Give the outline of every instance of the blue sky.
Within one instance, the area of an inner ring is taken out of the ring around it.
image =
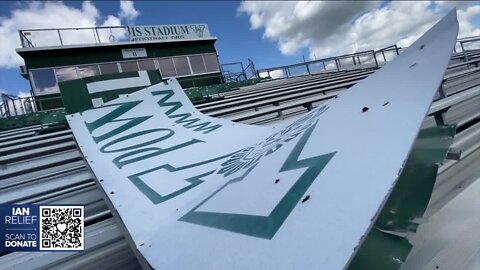
[[[135,1],[135,8],[141,13],[135,20],[136,25],[176,24],[191,23],[208,23],[211,34],[217,37],[216,47],[221,63],[236,62],[242,61],[244,63],[250,58],[261,67],[282,65],[301,61],[302,57],[301,53],[289,56],[282,55],[277,49],[275,44],[262,39],[262,30],[250,30],[249,18],[245,15],[237,16],[237,9],[240,1],[221,1],[203,2],[197,1],[193,2],[179,1],[154,2],[146,1]],[[14,95],[20,91],[27,91],[31,88],[26,80],[20,76],[19,67],[0,68],[0,88]],[[117,13],[119,8],[118,3],[113,1],[99,1],[93,3],[104,15]],[[0,2],[0,17],[8,17],[10,11],[19,5],[14,2]],[[83,3],[79,1],[65,2],[65,4],[75,7],[80,8]]]
[[[324,57],[367,49],[373,49],[396,43],[405,46],[412,42],[453,6],[458,6],[461,29],[465,35],[480,34],[480,2],[444,2],[437,4],[426,2],[348,2],[314,2],[309,3],[291,2],[249,2],[243,3],[236,1],[135,1],[132,8],[140,13],[130,19],[121,17],[119,1],[96,1],[87,6],[99,13],[94,16],[92,24],[100,25],[114,15],[121,24],[149,25],[166,24],[207,23],[212,34],[217,37],[216,47],[222,63],[242,61],[245,65],[248,58],[252,59],[258,68],[290,64],[301,62],[303,56],[307,59]],[[29,14],[39,13],[48,9],[40,2],[34,3],[30,2],[0,1],[0,40],[11,40],[11,45],[0,47],[0,90],[13,94],[30,91],[29,83],[20,76],[17,60],[8,60],[10,54],[15,54],[13,46],[18,47],[19,41],[16,26],[28,26],[28,28],[37,28],[35,19],[16,17],[16,12],[28,10]],[[87,13],[84,1],[65,1],[53,3],[68,7],[68,12],[79,10],[82,16]],[[41,19],[43,25],[59,25],[49,15]],[[44,24],[50,20],[51,24]]]
[[[141,14],[135,19],[135,25],[179,24],[190,23],[207,23],[213,36],[217,37],[216,47],[222,63],[242,61],[245,63],[248,57],[254,59],[258,58],[260,62],[265,61],[265,65],[277,65],[291,63],[299,60],[302,56],[281,56],[276,48],[275,44],[262,39],[263,30],[250,30],[249,18],[245,15],[238,16],[236,11],[241,1],[163,1],[159,2],[151,1],[135,1],[135,7]],[[106,14],[115,14],[118,10],[118,3],[111,1],[96,1],[95,6]],[[73,2],[72,5],[80,7],[82,2]]]

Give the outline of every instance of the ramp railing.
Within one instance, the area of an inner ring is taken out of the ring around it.
[[[4,93],[1,94],[2,102],[0,105],[0,118],[10,117],[35,112],[36,110],[35,104],[34,100],[32,96],[22,97],[15,96]]]
[[[229,83],[230,82],[240,82],[246,80],[258,78],[254,63],[251,59],[248,59],[248,66],[244,67],[242,62],[238,62],[226,63],[221,65],[222,70],[222,74],[224,78],[225,82]]]
[[[379,66],[376,56],[377,52],[373,50],[369,50],[350,54],[348,54],[311,61],[289,65],[273,67],[271,68],[257,69],[257,77],[269,77],[273,79],[282,78],[287,78],[299,76],[315,74],[325,72],[335,72],[359,69],[378,68]]]
[[[480,42],[480,36],[475,36],[477,37],[470,37],[459,39],[458,38],[457,42],[460,46],[462,50],[462,52],[464,56],[464,62],[469,61],[469,56],[470,50],[468,50],[468,48],[469,46],[471,50],[473,48],[472,43],[476,42]],[[474,49],[473,51],[475,51]]]
[[[374,53],[377,60],[382,60],[383,58],[383,63],[385,63],[392,60],[400,53],[399,49],[396,44],[394,45],[388,46],[381,49],[375,51]]]

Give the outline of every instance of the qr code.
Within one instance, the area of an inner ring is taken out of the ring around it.
[[[84,250],[84,206],[40,206],[40,250],[51,251],[73,251]]]

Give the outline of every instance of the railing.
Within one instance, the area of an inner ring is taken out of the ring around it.
[[[469,36],[471,37],[466,37],[457,39],[454,49],[454,53],[457,53],[457,49],[461,49],[461,45],[459,44],[463,41],[466,41],[471,40],[479,37],[477,36]]]
[[[248,58],[249,64],[245,67],[244,67],[242,62],[238,62],[226,63],[221,65],[222,72],[225,82],[238,82],[254,78],[256,78],[257,75],[255,69],[253,61],[249,60]]]
[[[478,42],[480,41],[480,37],[476,36],[478,37],[470,37],[459,39],[457,41],[459,44],[462,50],[462,52],[464,55],[464,60],[466,61],[470,60],[468,58],[468,50],[464,47],[467,47],[464,45],[470,43],[474,42]]]
[[[258,78],[258,75],[255,68],[254,62],[250,59],[248,59],[249,64],[245,68],[243,71],[244,74],[246,74],[247,79],[254,79]]]
[[[380,54],[382,55],[384,63],[385,63],[392,60],[395,56],[399,55],[400,51],[400,48],[397,47],[397,45],[391,45],[375,51],[374,54],[375,54],[375,58],[378,59],[377,55]],[[388,55],[393,55],[393,57],[385,57],[387,56],[385,55],[390,56]],[[386,59],[388,58],[388,60]]]
[[[246,76],[241,72],[232,72],[228,70],[224,70],[223,72],[222,70],[222,75],[224,79],[224,81],[228,83],[229,82],[235,82],[239,80],[246,80]]]
[[[375,51],[371,50],[327,58],[295,64],[257,70],[257,76],[261,77],[282,78],[286,78],[323,72],[368,68],[378,68],[382,63],[379,63],[379,60],[383,59],[383,63],[391,60],[397,55],[398,55],[402,49],[397,47],[396,45],[392,45]],[[380,58],[376,55],[381,55],[383,58]]]
[[[351,54],[349,54],[338,56],[300,63],[289,65],[263,69],[257,69],[257,77],[269,77],[274,79],[279,78],[286,78],[323,72],[347,70],[361,68],[378,67],[378,62],[375,55],[375,51],[370,50]]]
[[[224,78],[225,82],[239,82],[251,79],[255,79],[258,78],[254,63],[251,59],[247,59],[249,64],[244,68],[243,67],[243,63],[239,62],[223,64],[222,65],[222,74]],[[233,72],[229,70],[224,70],[223,66],[227,66],[229,65],[238,65],[241,67],[241,71],[237,72]]]
[[[52,29],[37,29],[19,30],[20,41],[23,48],[41,47],[48,46],[61,46],[70,45],[89,44],[112,43],[122,41],[127,41],[129,36],[128,31],[128,26],[109,26],[105,27],[72,28]]]
[[[35,102],[32,96],[26,97],[19,97],[3,93],[1,95],[2,99],[2,103],[0,105],[0,118],[15,116],[30,113],[37,111]]]
[[[339,92],[345,90],[358,82],[348,82],[343,78],[339,77],[337,82],[330,86],[325,87],[318,84],[311,88],[300,87],[311,83],[310,79],[296,84],[287,83],[276,88],[275,93],[268,91],[264,94],[258,92],[254,93],[255,97],[247,101],[247,95],[251,95],[252,91],[242,96],[235,96],[230,102],[228,98],[222,101],[225,107],[223,108],[219,107],[220,102],[213,105],[218,112],[211,109],[207,114],[215,117],[226,116],[233,121],[240,121],[252,124],[256,124],[265,123],[271,121],[276,121],[284,117],[292,116],[306,110],[310,110],[315,107],[321,102],[334,98]],[[473,109],[478,106],[480,94],[480,85],[475,76],[479,74],[479,70],[468,70],[467,72],[461,71],[456,74],[445,76],[438,90],[438,97],[433,103],[428,113],[437,125],[442,125],[446,124],[445,115],[454,106],[456,110],[460,108],[466,113],[470,113],[474,112],[475,115],[468,121],[458,122],[463,125],[468,122],[472,122],[477,123],[475,119],[480,119],[480,112]],[[446,90],[445,82],[453,80],[464,80],[466,76],[470,76],[467,80],[473,84],[457,85],[448,85]],[[296,91],[297,95],[292,99],[292,88],[295,84],[297,88]],[[467,101],[473,101],[476,103],[465,104],[465,108],[460,104]],[[209,108],[205,106],[200,110],[206,113]],[[238,110],[233,109],[225,112],[225,108],[238,108]],[[455,110],[451,115],[458,115]],[[307,94],[308,90],[313,92]],[[451,116],[446,118],[451,120]],[[288,95],[288,99],[284,98]],[[261,106],[261,110],[257,109]]]

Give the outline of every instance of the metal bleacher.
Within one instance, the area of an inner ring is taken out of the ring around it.
[[[0,269],[71,269],[86,268],[109,269],[139,269],[140,265],[134,255],[116,221],[112,216],[99,188],[76,147],[71,131],[67,129],[38,133],[41,127],[37,125],[0,132],[0,203],[85,204],[86,246],[85,252],[17,252],[0,254]],[[480,55],[480,50],[469,53],[469,60],[464,62],[464,53],[455,53],[445,76],[442,89],[437,95],[422,126],[427,127],[442,123],[457,124],[458,128],[453,146],[460,154],[444,163],[439,169],[437,182],[424,223],[437,213],[448,210],[446,206],[470,188],[480,176],[480,70],[478,66]],[[290,120],[335,97],[358,82],[375,72],[374,68],[322,73],[268,81],[221,94],[224,99],[198,105],[198,109],[208,115],[224,118],[244,123],[267,125],[281,121]],[[413,261],[408,259],[404,269],[421,269],[430,265],[432,261],[441,266],[443,261],[439,257],[440,251],[449,245],[439,246],[437,252],[424,252],[430,241],[435,241],[434,232],[422,231],[421,226],[417,235],[412,238],[417,244],[411,254]],[[471,259],[480,258],[480,241],[469,250],[472,254]],[[454,269],[469,269],[469,261],[465,261],[464,267]]]

